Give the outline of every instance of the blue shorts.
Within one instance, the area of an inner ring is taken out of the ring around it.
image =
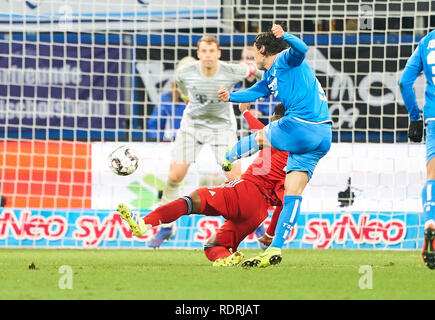
[[[430,160],[435,157],[435,121],[431,120],[426,123],[426,163]]]
[[[290,152],[287,163],[287,173],[291,171],[306,171],[310,180],[317,163],[320,159],[327,154],[331,146],[332,136],[332,124],[328,122],[319,124],[299,121],[290,116],[285,116],[277,121],[271,122],[263,129],[266,137],[274,148],[278,150]]]

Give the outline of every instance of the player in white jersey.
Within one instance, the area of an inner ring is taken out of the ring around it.
[[[237,142],[237,125],[232,103],[221,101],[217,93],[221,86],[233,88],[235,84],[255,74],[260,77],[262,72],[257,69],[254,63],[231,64],[220,61],[221,53],[218,40],[211,36],[204,36],[197,42],[197,53],[198,61],[184,65],[176,70],[175,78],[182,92],[188,92],[188,103],[182,117],[180,128],[177,133],[171,157],[170,171],[163,192],[161,204],[165,204],[177,199],[179,195],[179,185],[186,175],[191,163],[194,163],[203,145],[209,144],[214,154],[216,162],[221,166],[224,161],[226,148]],[[175,233],[175,225],[162,225],[156,236],[148,245],[152,247],[159,247],[163,241],[172,237]],[[241,174],[240,165],[235,165],[230,172],[225,172],[227,179],[238,178]]]

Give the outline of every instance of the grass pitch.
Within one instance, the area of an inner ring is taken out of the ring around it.
[[[203,250],[106,250],[0,249],[0,299],[83,299],[90,300],[94,299],[199,300],[240,300],[361,299],[433,299],[433,289],[435,285],[435,270],[428,269],[422,262],[419,251],[307,250],[283,250],[283,261],[278,265],[264,269],[244,269],[240,267],[214,268],[204,255]],[[372,289],[361,289],[359,285],[362,278],[370,274],[361,272],[360,266],[370,266],[372,271]],[[244,250],[245,257],[251,257],[258,254],[261,250]],[[59,283],[69,284],[73,287],[62,289]],[[60,267],[68,266],[66,270]],[[70,278],[61,278],[72,275]]]

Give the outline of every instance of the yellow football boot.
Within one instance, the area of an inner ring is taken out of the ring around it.
[[[272,265],[278,264],[280,263],[282,259],[281,250],[280,248],[273,247],[269,247],[261,254],[257,256],[250,259],[245,260],[242,264],[242,267],[246,268],[253,267],[262,267],[262,268],[271,266]]]
[[[148,231],[148,227],[146,226],[144,221],[139,215],[132,212],[131,211],[126,205],[122,203],[118,205],[117,213],[118,212],[122,219],[126,221],[129,225],[130,229],[135,236],[140,236],[144,234]]]

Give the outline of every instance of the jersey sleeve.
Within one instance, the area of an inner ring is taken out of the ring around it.
[[[243,63],[233,64],[226,64],[225,67],[226,70],[229,75],[234,82],[239,82],[250,76],[255,75],[256,75],[257,69],[256,65],[252,62],[241,62]]]
[[[422,71],[423,69],[423,65],[420,52],[420,44],[408,60],[405,67],[404,71],[400,79],[399,84],[401,94],[404,101],[405,106],[410,116],[410,121],[415,121],[420,119],[420,114],[414,90],[413,89],[413,85],[415,81]]]
[[[292,66],[300,65],[305,58],[308,48],[306,44],[302,40],[291,34],[285,32],[283,38],[282,38],[286,43],[290,45],[290,49],[285,50],[276,57],[282,62],[280,63],[286,64]]]
[[[178,89],[180,93],[181,98],[187,103],[189,102],[188,91],[184,83],[182,75],[185,68],[181,67],[180,69],[175,72],[174,77],[176,84],[177,82]]]
[[[230,97],[229,101],[232,102],[252,102],[260,98],[264,97],[268,97],[270,94],[269,88],[268,87],[267,82],[264,78],[263,80],[256,82],[253,86],[248,89],[230,93]]]
[[[245,111],[244,111],[243,115],[247,122],[249,126],[252,131],[256,131],[261,129],[264,128],[264,124],[256,118],[247,110]]]

